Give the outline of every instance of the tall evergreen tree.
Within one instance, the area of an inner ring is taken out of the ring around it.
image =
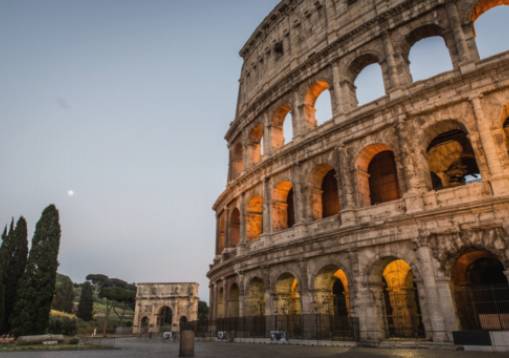
[[[9,258],[9,250],[11,239],[13,232],[13,218],[10,225],[8,232],[6,226],[2,234],[2,242],[0,248],[0,334],[4,334],[7,333],[6,304],[6,274]]]
[[[10,237],[10,243],[8,247],[7,259],[5,271],[5,314],[6,330],[9,331],[10,329],[9,321],[13,311],[14,307],[20,280],[24,272],[27,261],[28,250],[27,231],[27,223],[24,217],[20,217]]]
[[[58,266],[58,262],[57,258],[59,249],[61,232],[59,221],[59,215],[58,211],[54,205],[49,205],[43,212],[40,219],[37,223],[26,268],[19,285],[18,294],[11,320],[12,333],[17,336],[46,333],[48,327],[50,308],[55,288],[56,274]]]
[[[87,280],[82,286],[80,299],[78,309],[77,316],[85,321],[90,321],[93,317],[93,292],[91,284]]]

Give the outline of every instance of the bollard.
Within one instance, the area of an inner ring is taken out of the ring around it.
[[[194,346],[195,334],[193,330],[187,329],[183,329],[180,333],[180,342],[179,357],[194,357]]]

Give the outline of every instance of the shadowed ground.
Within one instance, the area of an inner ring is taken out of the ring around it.
[[[354,357],[359,358],[395,357],[408,358],[425,358],[430,357],[465,358],[474,357],[478,358],[489,357],[507,357],[507,354],[482,353],[476,352],[425,350],[400,349],[396,350],[357,348],[351,349],[345,348],[311,347],[288,345],[269,345],[261,344],[257,345],[247,344],[217,343],[197,343],[195,358],[209,358],[213,357],[226,358],[301,358],[329,358],[333,357],[344,358]],[[118,358],[161,358],[178,357],[178,344],[163,342],[156,340],[137,339],[130,339],[108,340],[100,343],[112,344],[119,350],[64,352],[31,352],[3,353],[1,357],[46,358],[101,358],[105,357]]]

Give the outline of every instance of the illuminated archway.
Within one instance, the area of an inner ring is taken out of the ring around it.
[[[382,273],[384,309],[385,316],[386,332],[390,337],[424,337],[424,330],[420,305],[417,288],[410,265],[406,261],[399,259],[394,259],[385,266]]]
[[[504,273],[505,268],[496,256],[485,250],[472,249],[466,251],[458,257],[452,269],[452,278],[456,310],[463,330],[509,330],[509,286],[507,278]]]
[[[238,246],[240,242],[240,211],[236,208],[234,208],[231,213],[230,215],[229,230],[229,240],[228,247],[231,248]]]
[[[215,254],[221,255],[224,250],[225,246],[226,230],[226,224],[225,213],[223,212],[219,215],[218,224],[218,234],[217,253]]]
[[[229,179],[234,179],[238,177],[242,172],[244,170],[243,155],[243,148],[241,143],[237,143],[231,148],[230,153],[230,168],[231,178]]]
[[[273,149],[278,149],[289,143],[293,140],[293,121],[291,109],[290,105],[281,105],[274,113],[272,118],[271,137],[271,145]]]
[[[228,295],[228,300],[227,309],[228,317],[239,317],[239,311],[240,291],[238,285],[235,283],[230,286],[230,287]]]
[[[262,141],[264,132],[264,128],[263,123],[259,123],[249,132],[248,141],[249,139],[248,148],[248,153],[249,161],[250,165],[256,165],[261,161],[263,153],[263,145]]]
[[[249,201],[246,208],[247,214],[246,221],[247,219],[246,228],[246,234],[248,240],[257,240],[263,232],[263,198],[260,196],[253,196]]]
[[[272,227],[274,231],[278,231],[290,228],[295,224],[294,199],[293,188],[292,182],[285,180],[280,182],[274,187],[272,195]]]
[[[246,292],[245,305],[245,316],[261,316],[265,315],[265,286],[261,278],[253,278],[248,284]]]
[[[505,139],[506,147],[509,154],[509,116],[505,121],[503,125],[504,130],[505,134]]]

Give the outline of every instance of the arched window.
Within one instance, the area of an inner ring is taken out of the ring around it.
[[[247,205],[247,225],[246,229],[247,233],[247,240],[254,240],[258,239],[263,231],[263,198],[260,196],[253,196],[249,201]]]
[[[264,128],[262,123],[258,123],[249,133],[249,142],[248,147],[249,153],[249,159],[250,165],[255,165],[261,161],[263,153],[263,143],[262,143]]]
[[[458,186],[481,180],[480,173],[472,146],[465,130],[463,126],[457,122],[453,121],[445,121],[427,130],[434,135],[427,147],[427,159],[430,172],[433,189],[438,190],[446,188]]]
[[[223,211],[219,216],[218,223],[218,237],[217,250],[217,254],[220,255],[223,251],[225,247],[225,240],[226,234],[225,236],[226,228],[226,224],[225,215]]]
[[[309,89],[304,99],[305,117],[309,127],[315,127],[324,123],[332,119],[333,114],[332,111],[332,104],[329,89],[329,85],[326,81],[320,80],[314,83]]]
[[[322,208],[323,218],[333,216],[339,213],[340,205],[339,207],[338,189],[336,175],[336,170],[330,170],[325,176],[322,182]]]
[[[311,176],[310,188],[312,217],[316,220],[336,215],[339,213],[340,209],[336,172],[329,164],[322,164],[315,167]]]
[[[236,143],[232,148],[230,152],[230,172],[231,176],[230,179],[232,180],[236,178],[241,174],[244,169],[243,158],[243,148],[241,143]]]
[[[414,81],[423,80],[453,69],[453,67],[449,53],[443,38],[439,36],[434,36],[420,40],[412,46],[409,56],[410,71]]]
[[[356,105],[362,105],[372,101],[385,95],[385,88],[382,70],[377,57],[371,54],[365,54],[353,61],[349,68],[351,78],[355,91],[352,97]]]
[[[229,243],[228,247],[232,248],[238,246],[240,242],[240,211],[236,208],[234,208],[230,216],[230,220],[229,224],[230,228],[229,235]]]
[[[277,184],[274,188],[272,198],[273,202],[272,219],[272,226],[274,231],[285,230],[283,229],[291,228],[295,223],[293,184],[289,181],[285,180]]]
[[[496,54],[502,52],[509,50],[509,45],[507,41],[503,41],[499,35],[507,33],[507,25],[509,22],[509,6],[500,6],[503,5],[509,5],[509,0],[480,0],[474,10],[472,15],[472,19],[475,23],[476,41],[479,53],[481,58],[485,58]]]
[[[400,193],[396,167],[394,155],[392,151],[383,151],[385,152],[378,153],[372,160],[369,165],[368,169],[370,193],[371,204],[373,205],[389,201],[395,200],[400,198]]]
[[[293,140],[293,120],[291,111],[291,107],[288,105],[283,105],[275,112],[272,119],[271,137],[271,145],[273,149],[278,149],[289,143]]]
[[[346,273],[341,269],[334,265],[328,265],[319,271],[314,280],[315,300],[319,305],[316,310],[322,314],[335,315],[333,330],[340,332],[349,331],[348,318],[350,309],[349,288],[349,282]]]

